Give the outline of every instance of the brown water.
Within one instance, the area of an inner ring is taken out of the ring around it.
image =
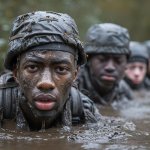
[[[46,131],[36,132],[24,132],[12,130],[7,130],[1,129],[0,138],[0,149],[11,150],[21,149],[22,150],[42,150],[40,149],[47,150],[51,149],[54,150],[78,150],[83,149],[87,150],[91,149],[110,150],[150,150],[150,103],[149,94],[141,93],[137,93],[136,99],[128,103],[114,104],[113,107],[104,107],[99,109],[104,116],[102,121],[97,124],[91,124],[84,126],[78,126],[71,128],[65,127],[61,129],[54,128]]]

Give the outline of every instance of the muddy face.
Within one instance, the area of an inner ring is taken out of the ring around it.
[[[130,62],[127,66],[127,68],[125,72],[126,76],[133,84],[138,85],[142,83],[145,77],[147,71],[147,67],[145,63],[139,62],[132,62],[131,64]]]
[[[127,60],[125,55],[118,55],[102,54],[98,54],[100,55],[96,55],[91,58],[90,62],[91,78],[92,76],[94,83],[99,85],[97,86],[104,87],[112,87],[122,78],[124,74],[124,70],[126,65],[126,62]]]
[[[75,60],[73,55],[69,53],[65,52],[57,51],[44,51],[40,52],[36,51],[32,51],[21,55],[20,62],[19,66],[16,72],[16,77],[25,96],[29,104],[32,105],[40,116],[55,116],[61,111],[62,111],[64,104],[66,101],[69,95],[70,88],[74,79],[75,79],[77,71]]]

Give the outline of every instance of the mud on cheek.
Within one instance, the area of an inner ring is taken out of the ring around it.
[[[28,91],[29,89],[33,89],[35,85],[36,81],[36,78],[27,78],[23,76],[20,76],[19,81],[20,87],[21,87],[23,91]]]
[[[72,82],[73,82],[72,78],[70,79],[69,79],[64,82],[59,84],[58,87],[59,85],[59,91],[62,98],[63,96],[65,100],[66,97],[67,99],[70,91],[71,85],[72,87]]]

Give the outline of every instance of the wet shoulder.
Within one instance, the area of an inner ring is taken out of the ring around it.
[[[146,77],[144,81],[144,85],[145,89],[149,90],[150,88],[150,78]]]
[[[123,95],[123,96],[129,100],[132,100],[133,98],[133,93],[131,89],[127,83],[123,80],[122,79],[119,83],[119,93]]]
[[[76,115],[80,114],[84,115],[84,118],[86,122],[97,122],[101,116],[93,101],[88,97],[86,96],[77,89],[73,87],[72,86],[71,93],[73,94],[70,94],[75,96],[72,96],[72,104],[73,102],[72,106],[73,114],[76,113]],[[77,96],[78,94],[78,98]]]
[[[15,117],[16,102],[17,92],[18,91],[17,84],[14,79],[13,76],[12,72],[7,72],[5,73],[0,75],[0,108],[2,108],[3,112],[3,116],[5,119],[9,119]]]

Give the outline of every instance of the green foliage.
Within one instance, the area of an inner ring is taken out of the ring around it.
[[[0,36],[0,40],[5,40],[4,44],[0,45],[0,72],[2,68],[5,52],[6,53],[8,43],[8,39],[12,21],[17,16],[24,13],[32,11],[40,10],[55,11],[60,12],[67,13],[72,16],[75,20],[78,26],[80,33],[81,39],[84,41],[85,34],[87,30],[92,24],[104,22],[110,22],[114,23],[119,24],[129,29],[130,34],[132,40],[144,41],[149,39],[150,31],[150,25],[149,12],[150,0],[11,0],[13,1],[7,0],[1,0],[0,9],[0,29],[1,33]]]

